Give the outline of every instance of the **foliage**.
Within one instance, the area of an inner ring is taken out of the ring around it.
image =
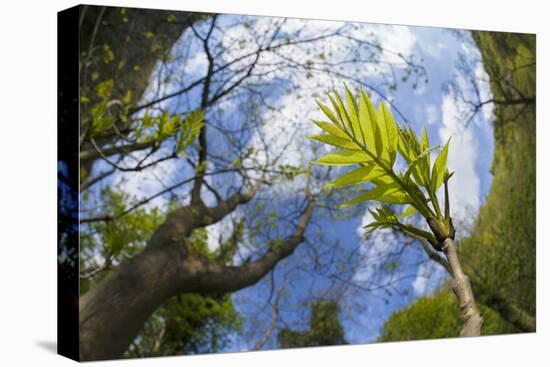
[[[467,265],[465,269],[469,276],[474,279],[480,288],[477,292],[481,301],[490,302],[491,294],[497,291],[503,296],[512,300],[534,317],[536,313],[536,120],[536,104],[496,104],[494,108],[495,117],[494,126],[495,145],[492,170],[494,174],[493,182],[485,204],[481,208],[471,234],[461,245],[463,257]],[[487,32],[474,32],[474,38],[481,51],[485,68],[491,80],[491,90],[495,100],[509,101],[520,96],[534,96],[536,92],[535,83],[536,77],[535,58],[536,52],[534,35],[524,34],[510,34]]]
[[[374,200],[383,203],[378,209],[370,211],[375,221],[367,226],[367,233],[379,228],[385,228],[395,226],[426,239],[436,248],[447,237],[455,237],[449,206],[447,182],[452,175],[446,168],[449,141],[440,151],[432,166],[430,157],[431,153],[440,147],[430,146],[426,129],[425,128],[419,141],[412,128],[399,128],[385,102],[381,102],[376,111],[368,95],[362,90],[355,97],[346,86],[345,91],[345,104],[338,93],[328,94],[333,110],[318,101],[319,107],[330,121],[313,121],[325,132],[320,135],[311,136],[312,139],[340,148],[317,159],[314,163],[334,166],[351,165],[360,165],[326,186],[335,187],[371,183],[373,188],[341,206],[346,206]],[[433,233],[401,223],[399,217],[388,204],[408,205],[403,211],[401,217],[405,217],[415,211],[419,212],[427,221]],[[436,193],[444,183],[445,189],[445,212],[442,213]],[[399,154],[406,164],[406,169],[399,173],[394,169]]]
[[[535,132],[536,128],[535,107],[524,104],[496,104],[494,111],[495,115],[494,126],[495,147],[492,170],[494,174],[492,185],[485,204],[481,208],[471,234],[459,244],[467,274],[473,281],[477,301],[484,318],[483,336],[523,331],[516,329],[498,316],[493,305],[495,292],[534,316],[536,312],[536,243],[535,239],[536,189],[535,158],[536,148]],[[518,92],[525,96],[535,95],[535,57],[534,36],[526,35],[484,32],[474,32],[473,36],[482,54],[484,66],[491,79],[493,98],[500,101],[510,100],[510,96]],[[456,318],[457,306],[449,289],[445,288],[435,295],[421,297],[409,307],[393,314],[386,323],[380,341],[420,339],[457,336],[459,327]],[[517,68],[518,64],[526,67]]]
[[[105,188],[100,191],[106,220],[89,223],[88,231],[80,231],[80,263],[81,273],[87,273],[86,269],[95,269],[102,266],[95,261],[99,256],[103,259],[106,270],[124,260],[133,256],[142,250],[155,229],[162,223],[164,216],[158,208],[153,208],[149,210],[138,208],[122,215],[128,207],[128,195],[109,188]],[[87,292],[90,286],[104,276],[105,272],[91,279],[81,279],[80,286],[81,295]]]
[[[230,295],[214,295],[208,296],[189,293],[174,297],[156,311],[147,322],[143,330],[126,353],[125,357],[147,357],[210,352],[219,352],[231,342],[230,336],[232,332],[237,332],[241,329],[242,319],[236,312]]]
[[[199,13],[171,12],[160,12],[152,9],[112,8],[96,6],[83,6],[80,28],[80,82],[79,86],[81,151],[94,152],[101,150],[105,156],[112,156],[114,150],[121,155],[148,148],[154,151],[166,140],[173,140],[174,154],[184,154],[183,149],[192,143],[199,131],[202,118],[198,118],[202,112],[198,109],[185,114],[168,114],[163,111],[149,112],[141,111],[139,104],[149,83],[149,78],[159,60],[167,60],[172,46],[181,33],[181,26],[177,23],[185,21],[198,21],[205,16]],[[93,159],[81,160],[81,177],[83,181],[91,174]],[[100,158],[97,153],[94,158]]]
[[[334,301],[319,301],[311,305],[310,327],[308,331],[301,332],[288,329],[284,329],[280,331],[277,337],[279,345],[283,348],[297,348],[315,346],[337,345],[348,344],[344,337],[344,330],[338,319],[339,307],[338,303]]]
[[[181,353],[195,353],[207,351],[219,351],[229,343],[229,335],[240,330],[242,320],[234,308],[230,295],[200,295],[191,293],[180,295],[169,300],[154,312],[126,354],[127,357],[171,355]],[[83,294],[122,261],[133,256],[142,250],[150,237],[175,205],[171,204],[166,212],[156,207],[150,209],[138,208],[125,213],[131,204],[128,195],[110,188],[106,188],[101,191],[103,211],[116,220],[98,221],[89,224],[89,231],[81,233],[81,269],[93,269],[101,266],[94,262],[99,255],[109,264],[92,278],[82,278],[80,289]],[[203,227],[193,233],[190,238],[194,250],[208,257],[227,262],[232,261],[232,253],[227,250],[228,245],[224,243],[214,252],[209,252],[207,232]],[[242,236],[242,225],[237,233]]]
[[[456,298],[449,287],[445,286],[435,294],[430,296],[423,296],[414,301],[410,306],[393,313],[385,323],[378,341],[401,341],[437,338],[458,337],[461,326],[460,321],[456,316],[459,311],[459,307]],[[482,316],[484,320],[484,325],[482,331],[482,335],[497,335],[495,334],[518,332],[515,328],[505,321],[494,311],[483,305],[479,305]]]
[[[132,107],[130,90],[120,99],[113,98],[115,83],[113,79],[108,79],[97,84],[93,98],[82,94],[80,98],[82,111],[89,111],[89,116],[83,113],[83,126],[90,126],[86,132],[86,139],[102,137],[115,131],[122,135],[121,131],[125,132],[124,141],[134,143],[152,143],[158,147],[164,141],[171,137],[175,137],[175,150],[185,156],[183,149],[194,142],[200,132],[204,118],[204,111],[200,110],[191,111],[184,119],[180,113],[171,115],[166,112],[159,114],[151,114],[146,112],[139,118],[129,121],[128,117],[131,113]]]

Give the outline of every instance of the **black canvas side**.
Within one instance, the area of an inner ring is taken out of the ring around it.
[[[58,46],[57,50],[58,62],[57,92],[58,98],[58,250],[57,319],[57,342],[58,354],[75,360],[79,360],[79,334],[78,313],[79,288],[78,265],[79,241],[78,230],[79,165],[78,152],[79,130],[79,14],[80,6],[58,12]]]

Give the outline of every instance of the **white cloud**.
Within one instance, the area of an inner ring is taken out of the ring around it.
[[[441,109],[443,126],[439,129],[440,141],[445,142],[451,137],[452,139],[450,145],[447,165],[450,171],[455,171],[454,175],[449,182],[449,187],[451,206],[453,213],[453,217],[460,219],[465,219],[471,213],[471,209],[477,209],[480,204],[480,179],[476,170],[476,163],[479,158],[478,151],[478,142],[475,137],[472,129],[464,129],[464,125],[461,119],[460,108],[452,93],[451,91],[443,97]]]
[[[491,90],[490,91],[489,77],[484,68],[482,62],[477,62],[474,71],[475,78],[477,79],[478,83],[479,92],[481,101],[485,101],[490,100],[493,98]],[[485,104],[482,108],[482,112],[483,116],[486,121],[493,121],[493,104]]]
[[[214,224],[210,225],[206,227],[207,233],[207,241],[208,247],[210,251],[214,251],[218,249],[221,243],[228,240],[231,235],[233,231],[233,224],[231,216],[226,216],[220,221]]]
[[[428,104],[425,111],[427,120],[426,121],[427,124],[432,125],[438,122],[439,118],[440,118],[439,111],[438,107],[436,105],[432,104]]]
[[[448,48],[446,44],[444,42],[438,41],[440,42],[426,42],[421,45],[423,51],[429,56],[435,58],[437,58],[441,56],[442,52]]]
[[[380,43],[385,49],[392,51],[392,53],[384,53],[383,61],[395,63],[401,62],[402,60],[399,54],[406,55],[411,53],[416,42],[416,37],[411,31],[410,27],[406,26],[392,25],[371,25],[374,29],[374,33],[379,37]]]
[[[150,167],[140,171],[118,172],[114,177],[112,185],[118,187],[132,198],[136,200],[144,199],[153,195],[161,191],[165,188],[165,184],[178,170],[178,165],[176,160],[168,160],[160,164],[156,164]],[[124,167],[131,167],[136,165],[138,161],[148,154],[144,151],[134,153],[123,160],[120,165]],[[143,208],[164,207],[167,203],[167,198],[160,196],[144,205]],[[149,158],[145,163],[152,161],[161,157],[166,153],[162,148],[156,154]]]
[[[297,87],[277,100],[277,110],[267,111],[262,118],[267,122],[250,140],[249,145],[258,148],[258,152],[254,159],[260,162],[265,162],[266,154],[263,148],[264,141],[268,147],[268,153],[271,158],[280,155],[278,163],[304,167],[308,165],[310,161],[324,152],[330,150],[327,146],[315,144],[321,150],[315,153],[312,149],[305,148],[312,144],[306,136],[319,133],[319,129],[311,123],[311,119],[326,119],[313,101],[317,98],[323,99],[324,91],[334,88],[341,90],[343,82],[350,80],[325,73],[316,73],[309,75],[305,72],[296,72],[292,70],[280,70],[275,77],[287,80]],[[416,39],[408,27],[402,26],[367,24],[359,24],[357,28],[347,31],[354,37],[366,40],[378,39],[385,49],[390,50],[381,54],[382,64],[362,64],[354,73],[351,66],[345,72],[360,80],[371,81],[384,75],[388,76],[405,66],[398,54],[406,55],[412,52]],[[277,52],[284,57],[302,61],[316,58],[318,54],[332,55],[330,61],[336,63],[345,59],[353,48],[351,41],[338,37],[332,37],[297,48],[282,48]],[[290,33],[300,31],[300,38],[316,37],[332,32],[341,27],[345,23],[330,21],[314,21],[295,19],[288,19],[280,31]],[[261,61],[268,65],[280,61],[279,55],[267,54]],[[293,192],[304,185],[306,180],[298,180],[290,184],[293,190],[282,190],[282,192]],[[283,136],[293,136],[292,141],[289,145],[287,139],[282,139]],[[233,29],[233,37],[237,37],[240,33]],[[384,62],[393,64],[393,70],[388,66]],[[242,52],[251,52],[246,46]],[[260,22],[257,26],[261,28],[264,24]],[[247,33],[242,30],[241,38]]]

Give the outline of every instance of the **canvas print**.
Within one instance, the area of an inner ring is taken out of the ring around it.
[[[536,36],[528,34],[308,19],[82,5],[59,13],[59,252],[59,353],[81,361],[249,351],[536,332],[536,230],[535,226]]]

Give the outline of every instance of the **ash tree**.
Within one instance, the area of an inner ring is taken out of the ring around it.
[[[452,279],[452,288],[460,304],[461,336],[480,336],[483,320],[477,307],[470,282],[461,265],[454,240],[455,232],[450,209],[448,183],[453,174],[446,167],[450,139],[443,147],[431,145],[425,128],[419,140],[412,128],[400,127],[383,101],[375,108],[368,95],[362,90],[355,95],[346,87],[343,99],[337,92],[327,94],[331,106],[316,102],[329,121],[313,121],[324,133],[310,137],[315,140],[339,148],[315,160],[316,164],[334,166],[359,165],[326,186],[335,188],[369,183],[371,187],[365,192],[348,202],[344,203],[342,207],[373,201],[381,204],[374,209],[368,209],[375,221],[366,226],[366,235],[380,228],[394,228],[421,241],[429,257],[443,265]],[[429,230],[406,223],[402,220],[415,212],[423,217]],[[437,193],[441,187],[444,191],[444,207],[440,202]],[[399,171],[396,164],[398,157],[402,158],[405,168]],[[436,149],[440,151],[432,164],[431,155]]]
[[[168,353],[203,350],[202,335],[197,338],[173,333],[167,318],[175,319],[185,312],[184,305],[214,302],[220,312],[208,313],[209,318],[222,320],[221,326],[235,326],[225,318],[233,314],[228,299],[231,293],[256,284],[307,240],[306,229],[315,223],[314,208],[331,204],[325,196],[320,204],[316,173],[282,163],[285,149],[300,132],[297,120],[276,111],[282,106],[275,104],[283,95],[299,92],[300,97],[315,95],[321,81],[331,82],[344,78],[352,80],[354,71],[347,73],[339,67],[353,63],[358,67],[383,64],[380,55],[386,52],[380,44],[352,37],[356,27],[346,23],[320,34],[283,31],[289,20],[280,18],[259,19],[211,14],[181,13],[98,7],[88,7],[82,12],[80,153],[81,197],[80,227],[83,253],[81,257],[80,354],[82,360],[108,359],[123,356],[161,355]],[[119,187],[105,188],[141,173],[149,174],[161,183],[161,188],[137,197],[117,198]],[[216,252],[205,247],[208,226],[224,221],[241,222],[244,226],[234,224]],[[284,210],[271,204],[279,184],[295,180],[298,175],[304,184],[293,191]],[[283,120],[285,128],[282,150],[273,153],[264,127]],[[407,76],[422,75],[422,70],[412,58],[399,54],[400,64],[391,63],[391,68],[402,67]],[[338,52],[313,55],[326,40],[337,40]],[[397,83],[390,77],[372,85],[362,84],[376,93]],[[177,166],[176,174],[155,176],[155,170],[170,164]],[[170,203],[154,215],[152,207],[158,198],[169,198]],[[203,69],[193,73],[184,67],[200,59]],[[166,335],[173,335],[189,343],[167,343]],[[250,254],[236,261],[244,247]],[[234,38],[235,32],[242,35],[244,43]],[[308,25],[305,21],[300,28],[307,31]],[[307,87],[299,83],[309,79]]]

